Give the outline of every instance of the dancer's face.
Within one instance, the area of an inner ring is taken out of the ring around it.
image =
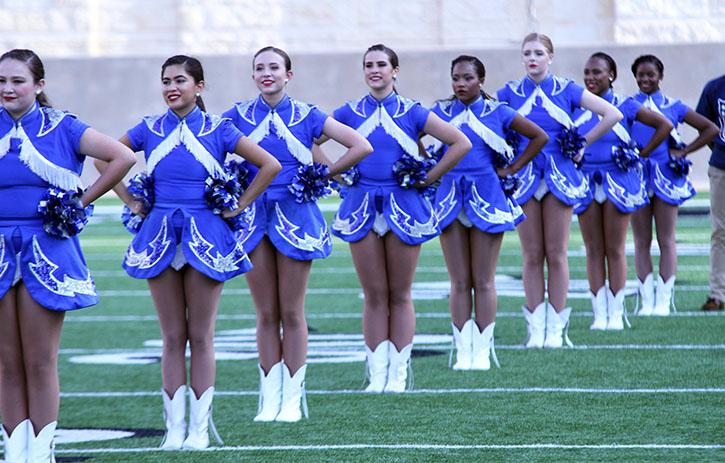
[[[17,119],[25,114],[36,101],[36,95],[42,91],[45,85],[44,79],[36,82],[32,74],[26,63],[10,58],[8,58],[0,62],[0,94],[2,98],[2,105],[14,119]]]
[[[365,56],[363,61],[365,82],[369,86],[371,90],[378,92],[392,91],[395,78],[398,72],[398,68],[393,67],[387,54],[381,51],[369,51]]]
[[[587,89],[592,93],[600,96],[606,94],[614,77],[614,73],[610,70],[606,61],[597,57],[593,57],[588,60],[584,69],[584,83]]]
[[[167,105],[171,109],[178,115],[182,117],[192,111],[196,105],[196,96],[204,89],[204,82],[195,82],[193,77],[187,73],[182,64],[168,65],[164,70],[162,77],[162,94]]]
[[[651,94],[658,91],[662,77],[657,67],[653,63],[647,62],[643,62],[636,67],[635,79],[640,91],[646,94]]]
[[[484,79],[478,77],[474,66],[471,62],[463,61],[454,65],[451,75],[453,92],[458,99],[465,104],[469,104],[476,100],[479,96],[481,87],[483,85]]]
[[[527,75],[531,78],[536,81],[542,80],[548,74],[553,58],[553,53],[550,53],[543,43],[537,40],[532,40],[524,44],[522,48],[522,62],[525,67]]]
[[[254,59],[253,66],[253,79],[260,92],[264,95],[273,95],[284,91],[286,84],[292,77],[292,71],[286,69],[284,58],[273,51],[269,50],[261,53]]]

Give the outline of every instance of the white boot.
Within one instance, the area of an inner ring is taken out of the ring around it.
[[[395,393],[404,392],[406,388],[406,383],[409,363],[412,351],[412,343],[402,348],[399,353],[392,344],[389,353],[389,363],[387,381],[384,390],[387,393]]]
[[[607,330],[624,330],[624,310],[625,288],[621,288],[615,296],[610,289],[607,290],[607,311],[608,319],[606,327]]]
[[[478,332],[478,327],[474,324],[473,330],[474,328],[472,347],[472,355],[471,370],[490,370],[490,357],[493,353],[495,363],[498,364],[493,348],[493,338],[495,322],[491,322],[482,332]]]
[[[166,450],[180,450],[186,436],[186,386],[182,385],[177,389],[172,398],[169,398],[167,392],[162,389],[162,393],[164,410],[164,420],[166,428],[166,433],[160,448]]]
[[[369,384],[365,389],[366,392],[382,393],[384,389],[387,379],[389,350],[392,343],[388,340],[384,340],[378,344],[375,350],[371,350],[366,344],[366,356],[367,362],[366,366],[369,377]]]
[[[659,274],[657,280],[657,285],[655,297],[655,304],[651,315],[658,316],[669,316],[671,305],[674,292],[675,276],[671,276],[666,283]]]
[[[468,319],[464,324],[460,331],[456,327],[453,323],[451,323],[456,353],[456,363],[451,367],[455,370],[471,370],[473,339],[474,335],[478,330],[473,319]]]
[[[27,437],[28,437],[28,446],[27,463],[55,463],[54,452],[54,436],[57,425],[57,420],[46,425],[36,436],[33,427],[29,422]]]
[[[552,304],[547,304],[546,336],[544,344],[544,347],[549,348],[557,348],[562,347],[564,343],[571,346],[571,342],[569,341],[567,332],[568,330],[569,319],[572,308],[566,308],[557,314]]]
[[[530,312],[527,307],[522,307],[523,312],[527,323],[528,337],[525,343],[525,347],[530,348],[541,348],[544,346],[546,319],[546,302],[541,302],[532,313]]]
[[[188,434],[182,445],[182,448],[188,450],[200,450],[209,447],[209,426],[219,444],[223,444],[215,428],[212,417],[212,404],[214,392],[214,386],[210,387],[197,399],[192,387],[189,388],[190,410]]]
[[[603,285],[595,294],[591,292],[591,297],[593,316],[593,322],[590,327],[590,330],[603,330],[607,329],[607,318],[608,312],[607,297],[608,289]]]
[[[644,281],[638,281],[639,285],[640,303],[640,307],[637,313],[640,316],[651,316],[655,302],[655,292],[652,272],[646,276]]]
[[[282,372],[283,362],[281,361],[271,367],[266,377],[264,371],[260,364],[258,367],[260,376],[259,402],[257,414],[254,419],[255,422],[269,422],[274,421],[280,411],[282,398]]]
[[[277,422],[296,422],[300,420],[302,416],[301,405],[304,412],[304,417],[308,417],[307,405],[304,390],[305,386],[306,364],[299,368],[295,374],[291,376],[290,371],[287,365],[283,363],[282,370],[282,401],[280,411],[276,418]]]
[[[18,424],[9,436],[4,426],[1,425],[4,444],[4,459],[5,463],[27,463],[27,458],[29,437],[29,429],[32,429],[32,425],[29,419],[26,419]]]

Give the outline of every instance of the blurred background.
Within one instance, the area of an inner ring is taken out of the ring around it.
[[[46,66],[47,93],[55,107],[73,112],[99,130],[118,138],[144,115],[163,112],[166,108],[160,93],[160,66],[169,55],[189,54],[200,58],[205,68],[207,87],[204,96],[208,111],[221,114],[235,102],[257,96],[251,77],[252,54],[265,45],[275,45],[290,53],[295,74],[288,87],[289,95],[330,112],[346,101],[366,94],[361,65],[363,52],[372,44],[383,43],[399,52],[401,70],[397,86],[400,93],[428,105],[451,94],[449,73],[451,60],[462,53],[477,55],[488,69],[485,90],[491,95],[507,81],[524,75],[519,52],[522,38],[529,32],[541,32],[553,39],[555,50],[553,72],[581,83],[584,63],[593,52],[604,51],[616,58],[619,74],[614,91],[628,96],[638,90],[629,67],[637,55],[655,53],[666,65],[662,91],[694,108],[704,83],[725,72],[725,1],[721,0],[451,0],[269,0],[265,2],[244,0],[0,0],[0,48],[30,48],[40,55]],[[694,167],[693,180],[699,190],[707,190],[706,165],[710,150],[704,149],[692,156]],[[89,165],[84,175],[89,181],[96,172]],[[692,139],[694,131],[682,127],[684,138]],[[329,143],[324,147],[334,155],[336,148]]]

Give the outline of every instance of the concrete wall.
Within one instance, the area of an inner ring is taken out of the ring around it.
[[[96,59],[46,59],[47,93],[55,106],[75,113],[98,129],[118,138],[144,115],[162,112],[166,109],[160,93],[160,67],[164,58],[100,58]],[[557,47],[553,68],[555,73],[581,82],[583,64],[592,52],[602,50],[612,55],[619,65],[619,77],[615,83],[615,90],[622,94],[634,94],[637,89],[629,68],[635,58],[642,53],[654,53],[665,62],[665,78],[661,87],[666,94],[679,98],[694,109],[704,82],[724,72],[720,45],[660,46]],[[400,51],[401,69],[397,86],[400,93],[428,104],[451,94],[449,73],[450,61],[460,53],[474,54],[483,60],[487,69],[486,90],[492,94],[508,80],[518,78],[524,74],[518,46],[514,48],[492,49],[461,48],[443,51]],[[294,76],[288,87],[289,94],[300,100],[316,104],[329,113],[345,101],[364,95],[367,90],[362,78],[361,60],[364,49],[353,53],[319,54],[298,54],[292,56]],[[201,57],[206,73],[207,88],[203,96],[209,112],[222,113],[236,101],[255,97],[257,92],[251,78],[251,55]],[[692,157],[695,164],[693,179],[699,189],[707,188],[706,165],[710,150],[704,149]],[[686,139],[691,140],[695,131],[683,126],[682,131]],[[331,142],[324,146],[333,154],[341,152]],[[91,175],[93,169],[89,168],[86,175]]]

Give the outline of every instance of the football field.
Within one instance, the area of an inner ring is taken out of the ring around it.
[[[677,238],[679,263],[676,286],[677,313],[666,318],[629,316],[632,327],[621,332],[590,332],[591,309],[586,280],[584,248],[577,223],[572,224],[570,247],[572,317],[569,335],[575,347],[555,350],[523,350],[526,329],[521,310],[523,299],[518,236],[512,232],[505,237],[497,272],[499,293],[495,343],[501,367],[484,372],[455,372],[448,368],[451,337],[447,301],[447,274],[438,239],[423,245],[414,290],[417,325],[413,355],[414,389],[399,395],[364,394],[364,348],[361,332],[361,293],[347,244],[335,238],[332,257],[314,262],[305,306],[310,332],[307,390],[310,417],[296,424],[251,422],[257,408],[258,378],[252,302],[243,276],[228,282],[223,292],[216,332],[217,374],[214,420],[224,442],[202,452],[164,452],[157,449],[163,435],[160,363],[160,333],[146,281],[130,279],[119,265],[131,237],[116,216],[99,213],[80,238],[101,297],[99,306],[67,314],[59,363],[62,394],[56,457],[59,462],[232,462],[255,461],[298,462],[625,461],[725,461],[725,314],[699,311],[707,293],[710,224],[706,214],[684,214],[679,217]],[[630,280],[634,281],[631,231],[627,247]],[[633,295],[627,302],[630,313],[636,303]],[[325,200],[326,209],[334,209],[334,200]],[[100,204],[114,206],[109,199]]]

